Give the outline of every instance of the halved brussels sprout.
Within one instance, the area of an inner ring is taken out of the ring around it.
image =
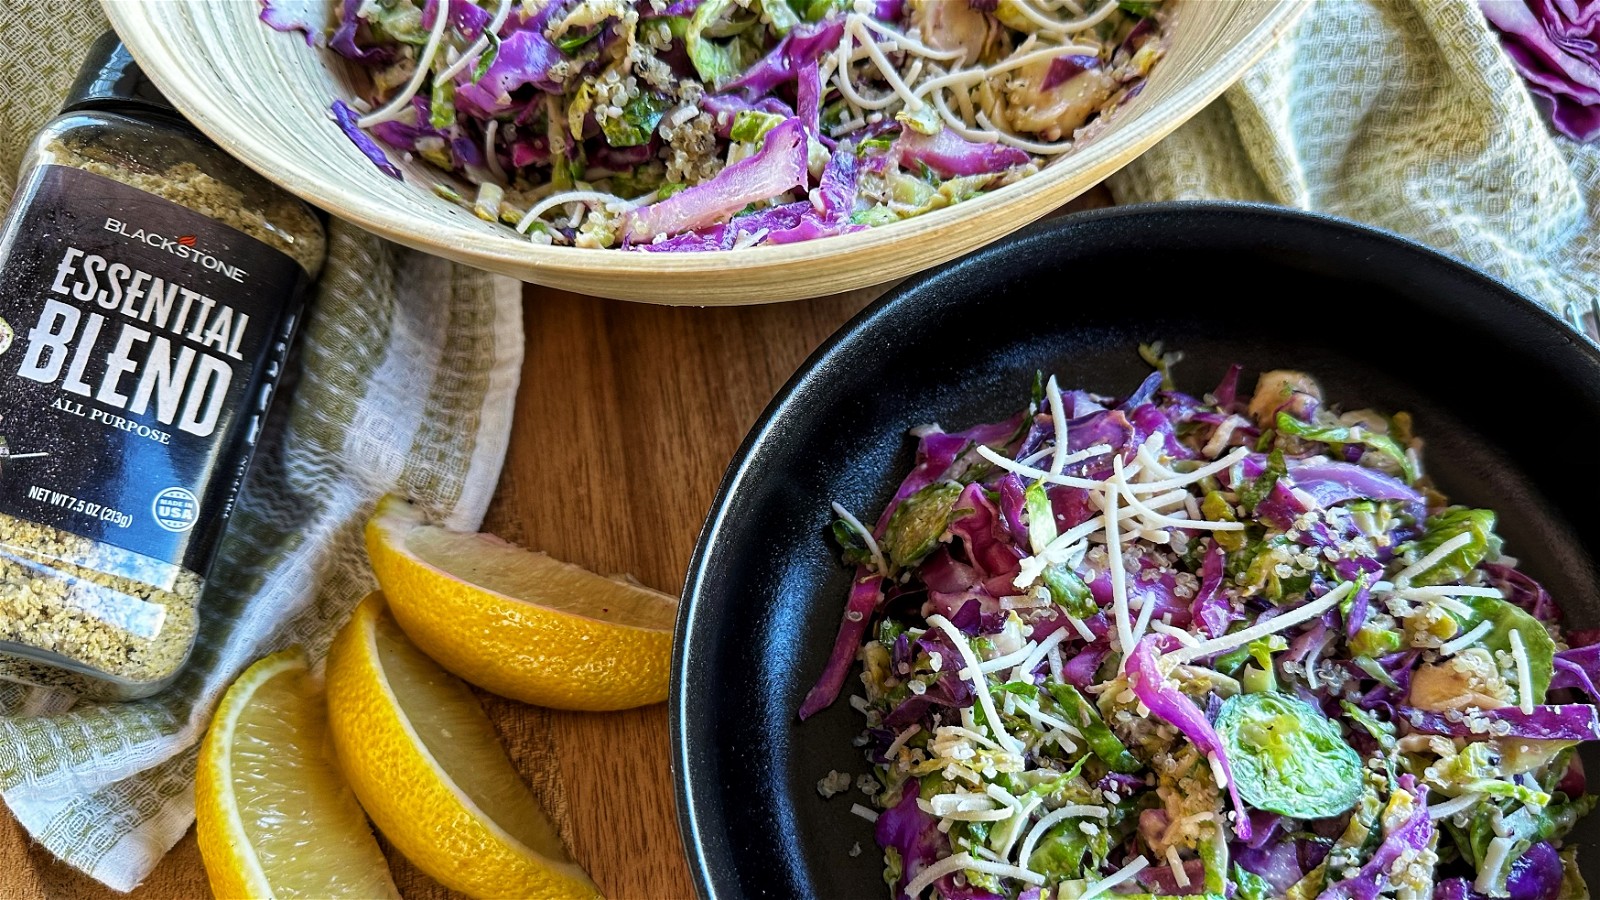
[[[1338,725],[1307,703],[1279,693],[1263,692],[1236,695],[1223,704],[1215,725],[1228,757],[1240,795],[1250,806],[1296,818],[1317,819],[1336,816],[1353,808],[1362,791],[1363,767],[1359,754],[1344,741]]]

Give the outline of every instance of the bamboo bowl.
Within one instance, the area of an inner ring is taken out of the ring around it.
[[[408,176],[399,182],[378,171],[339,130],[326,111],[334,98],[351,98],[351,66],[329,50],[308,47],[299,35],[276,32],[258,20],[258,0],[101,0],[107,16],[148,75],[193,123],[231,154],[313,205],[398,243],[518,279],[588,294],[665,304],[724,305],[763,303],[829,294],[887,282],[955,258],[1040,218],[1110,175],[1183,123],[1230,85],[1289,28],[1311,0],[1180,0],[1166,56],[1152,71],[1144,91],[1117,112],[1105,130],[1040,173],[980,197],[912,219],[862,232],[795,244],[712,253],[656,254],[537,245],[505,227],[484,222],[429,189],[440,177],[423,163],[392,157]]]

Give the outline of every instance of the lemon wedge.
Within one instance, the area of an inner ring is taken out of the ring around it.
[[[587,875],[567,857],[555,830],[501,748],[493,726],[466,684],[442,669],[413,645],[388,613],[383,595],[375,593],[364,600],[332,643],[327,663],[329,729],[342,769],[361,804],[388,840],[419,868],[448,887],[479,897],[596,897],[599,893]]]
[[[622,709],[664,701],[668,688],[676,599],[628,580],[608,578],[484,534],[454,532],[425,524],[419,510],[399,497],[382,500],[365,533],[375,574],[397,620],[417,645],[452,673],[496,694],[552,708],[598,711]]]
[[[213,893],[220,898],[273,897],[399,897],[383,856],[357,801],[328,751],[326,712],[321,691],[310,675],[304,654],[298,648],[269,655],[245,670],[224,696],[201,747],[196,784],[197,839]]]

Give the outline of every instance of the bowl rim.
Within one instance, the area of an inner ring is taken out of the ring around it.
[[[1155,127],[1113,132],[1085,146],[1125,147],[1084,167],[1057,165],[973,199],[881,228],[784,245],[744,248],[731,262],[726,253],[629,253],[626,258],[634,277],[709,274],[735,269],[775,274],[821,258],[848,257],[887,251],[900,242],[1011,207],[1034,193],[1054,198],[1051,208],[1058,207],[1086,188],[1073,189],[1070,183],[1078,172],[1093,172],[1091,184],[1102,181],[1187,121],[1229,87],[1288,32],[1311,5],[1312,0],[1270,0],[1275,5],[1253,27],[1207,65],[1208,77],[1190,80],[1164,99],[1171,113]],[[249,167],[309,203],[391,241],[423,251],[436,252],[491,271],[521,270],[537,281],[538,272],[577,274],[608,268],[616,250],[540,245],[514,234],[470,231],[434,221],[415,223],[393,205],[369,198],[355,187],[287,169],[258,149],[234,139],[208,108],[195,104],[160,64],[167,55],[162,41],[150,33],[143,7],[167,0],[100,0],[106,15],[147,75],[199,130]],[[312,48],[324,58],[333,51]],[[881,283],[884,279],[867,279],[860,284]],[[299,41],[293,34],[279,37]],[[1045,208],[1031,218],[1048,214]],[[1180,4],[1205,0],[1179,0]]]
[[[853,340],[875,320],[923,296],[935,296],[939,282],[970,266],[982,266],[1012,250],[1012,245],[1040,238],[1053,232],[1119,220],[1177,215],[1218,221],[1245,219],[1266,223],[1289,221],[1326,230],[1329,234],[1383,245],[1405,254],[1417,255],[1459,278],[1481,282],[1496,299],[1554,328],[1600,370],[1600,344],[1502,279],[1410,237],[1386,229],[1321,212],[1249,201],[1199,200],[1126,205],[1074,213],[1028,226],[962,257],[910,277],[862,309],[819,345],[784,383],[754,423],[732,457],[709,508],[686,573],[675,626],[669,694],[670,767],[673,783],[679,835],[697,894],[704,899],[738,895],[717,890],[726,883],[711,873],[696,794],[707,786],[694,783],[687,719],[690,654],[700,655],[710,649],[691,645],[691,631],[712,574],[709,565],[715,545],[719,543],[735,496],[748,479],[758,476],[753,457],[777,435],[775,428],[800,401],[797,397],[839,347]]]

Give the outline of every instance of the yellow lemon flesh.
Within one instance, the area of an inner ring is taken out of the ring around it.
[[[365,532],[375,575],[405,633],[446,669],[496,694],[547,707],[594,711],[615,710],[664,701],[667,694],[676,599],[627,580],[606,577],[509,544],[490,535],[455,532],[424,524],[420,512],[400,498],[384,499]]]
[[[328,706],[331,737],[347,779],[369,815],[390,842],[423,871],[447,886],[478,897],[595,897],[599,893],[585,873],[568,859],[556,832],[501,747],[492,725],[468,687],[415,648],[388,613],[381,593],[365,599],[331,645],[327,662]]]
[[[275,897],[399,897],[383,856],[361,810],[328,750],[326,711],[321,691],[310,675],[304,654],[296,648],[266,657],[245,670],[224,696],[201,747],[196,786],[197,838],[211,887],[218,898]]]

